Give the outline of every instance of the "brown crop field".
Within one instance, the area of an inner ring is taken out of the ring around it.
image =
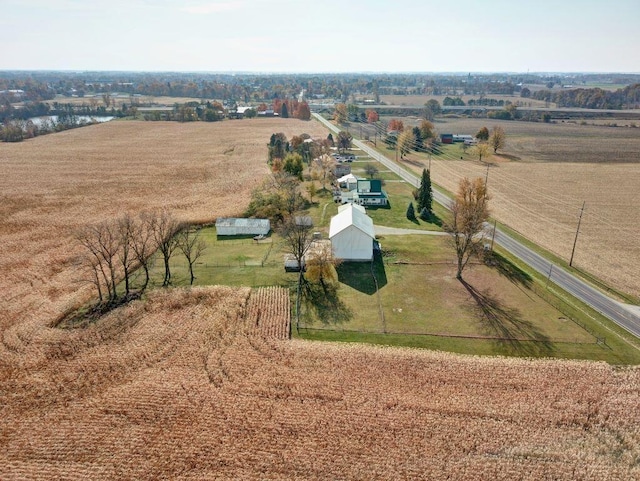
[[[114,218],[127,211],[136,212],[165,207],[180,219],[190,222],[209,222],[220,216],[239,215],[247,204],[251,190],[257,186],[268,171],[266,163],[266,145],[272,133],[282,131],[289,137],[305,132],[318,137],[326,137],[326,130],[317,123],[286,119],[256,119],[213,123],[191,123],[116,121],[43,136],[16,144],[0,143],[0,288],[3,306],[0,312],[0,331],[4,331],[4,337],[29,336],[55,321],[64,311],[87,299],[89,287],[78,283],[78,274],[74,264],[79,248],[73,240],[74,234],[82,225]]]
[[[519,122],[496,122],[483,119],[450,119],[436,124],[439,131],[473,135],[483,126],[501,125],[507,134],[507,144],[502,155],[492,156],[488,184],[492,196],[491,207],[496,218],[568,262],[570,258],[582,202],[586,202],[574,259],[575,266],[636,297],[640,296],[640,208],[640,128],[614,128],[568,124],[550,124]],[[487,168],[469,153],[464,153],[461,147],[453,146],[441,157],[433,157],[431,179],[453,192],[461,176],[485,178]],[[418,170],[427,165],[427,160],[422,158],[417,166],[408,164]],[[410,154],[408,160],[418,159],[417,154]]]
[[[151,291],[145,301],[137,301],[111,313],[89,328],[69,331],[40,330],[39,335],[19,335],[3,342],[0,364],[0,478],[8,480],[101,479],[315,479],[627,480],[640,478],[640,371],[636,368],[616,368],[604,363],[467,357],[434,352],[355,345],[279,340],[255,333],[249,305],[254,294],[247,288],[210,287]]]

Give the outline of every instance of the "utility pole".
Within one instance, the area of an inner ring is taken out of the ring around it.
[[[494,225],[492,237],[490,250],[493,252],[494,240],[495,240],[496,228],[497,220],[494,219]]]
[[[548,289],[548,285],[551,277],[553,268],[553,264],[551,264],[549,272],[546,283],[545,288]]]
[[[584,211],[586,201],[583,201],[583,205],[580,212],[576,233],[573,245],[569,266],[572,266],[575,250],[579,232],[581,221],[582,216]]]
[[[431,172],[431,162],[432,156],[431,152],[429,152],[429,172]]]

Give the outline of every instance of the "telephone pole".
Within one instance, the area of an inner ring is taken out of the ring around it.
[[[580,212],[576,233],[573,245],[569,266],[572,266],[575,250],[579,232],[581,221],[582,216],[585,208],[585,205],[586,201],[583,201],[583,205]]]

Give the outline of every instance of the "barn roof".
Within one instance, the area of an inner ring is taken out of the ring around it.
[[[375,233],[372,219],[354,205],[349,205],[348,207],[341,211],[331,219],[329,237],[331,238],[338,234],[349,227],[353,226],[375,240]]]

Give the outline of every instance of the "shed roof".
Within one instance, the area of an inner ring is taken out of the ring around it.
[[[269,219],[243,218],[218,218],[216,221],[216,227],[270,227],[270,223]]]
[[[355,227],[373,239],[375,239],[375,234],[373,220],[367,215],[359,209],[352,205],[348,205],[350,206],[341,211],[331,219],[329,237],[331,238],[351,226]]]

